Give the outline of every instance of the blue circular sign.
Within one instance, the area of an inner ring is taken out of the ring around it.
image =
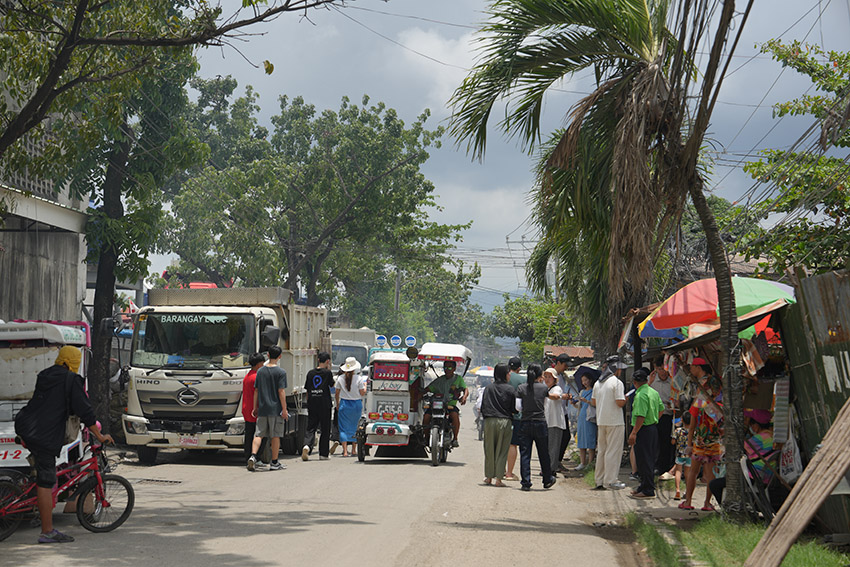
[[[407,336],[405,339],[405,343],[407,347],[412,347],[416,345],[416,340],[414,336]]]
[[[382,335],[378,335],[376,338],[376,345],[380,347],[386,346],[387,340],[386,336]]]
[[[395,335],[390,338],[390,342],[391,346],[395,347],[399,347],[401,344],[402,340],[400,336],[396,335]]]

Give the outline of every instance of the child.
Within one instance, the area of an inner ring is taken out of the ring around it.
[[[674,469],[675,485],[676,493],[674,499],[681,500],[680,483],[684,471],[685,477],[691,465],[690,456],[685,453],[687,447],[688,427],[691,420],[691,416],[689,412],[684,412],[680,420],[678,420],[671,437],[671,444],[676,445],[676,455]]]

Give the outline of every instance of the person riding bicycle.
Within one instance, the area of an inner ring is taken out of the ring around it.
[[[465,382],[460,374],[455,376],[456,362],[452,360],[446,360],[443,365],[444,374],[435,379],[426,389],[433,393],[442,394],[446,402],[448,415],[451,421],[454,438],[451,444],[453,448],[459,447],[458,438],[460,426],[459,413],[457,406],[459,400],[462,406],[466,403],[469,393]],[[431,415],[431,408],[424,411],[423,422],[423,427],[427,429],[430,425]]]
[[[53,529],[52,513],[54,504],[52,490],[56,482],[56,458],[61,452],[64,442],[67,418],[72,414],[78,416],[100,443],[114,443],[112,436],[102,434],[97,423],[94,411],[84,390],[82,377],[77,374],[82,356],[78,348],[64,345],[59,351],[55,364],[38,374],[33,397],[20,412],[15,422],[17,434],[31,454],[31,460],[36,471],[37,501],[42,530],[37,543],[60,543],[73,542],[74,538]]]

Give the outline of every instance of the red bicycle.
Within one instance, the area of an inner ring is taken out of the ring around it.
[[[90,457],[75,463],[60,466],[57,470],[57,484],[52,490],[54,507],[59,496],[64,493],[70,493],[69,500],[75,498],[77,519],[83,527],[92,532],[109,532],[123,524],[132,512],[135,499],[134,490],[128,481],[119,475],[109,474],[109,465],[102,445],[89,445]],[[34,478],[22,476],[18,481],[11,478],[0,479],[0,542],[14,533],[23,518],[37,510],[36,485]]]

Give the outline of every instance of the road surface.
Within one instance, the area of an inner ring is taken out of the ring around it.
[[[568,564],[572,567],[646,564],[626,528],[593,526],[620,520],[632,502],[621,492],[592,493],[580,478],[561,479],[551,490],[544,490],[535,471],[533,491],[522,493],[517,482],[504,489],[482,485],[483,449],[476,437],[471,412],[466,412],[459,447],[450,454],[447,463],[434,468],[427,459],[368,459],[365,463],[337,456],[325,461],[285,457],[286,470],[249,473],[235,450],[212,455],[176,451],[164,453],[156,466],[141,466],[130,453],[114,471],[132,481],[136,495],[135,509],[125,524],[111,533],[95,534],[82,529],[73,514],[55,513],[55,527],[77,538],[73,544],[36,545],[38,529],[24,524],[8,539],[0,543],[0,566],[73,566],[242,567],[246,565],[447,565],[464,566]]]

